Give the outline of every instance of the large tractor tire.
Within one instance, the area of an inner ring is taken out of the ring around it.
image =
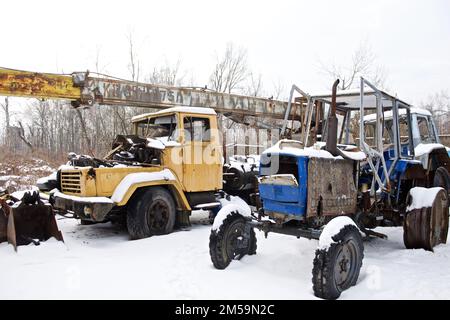
[[[326,249],[318,249],[315,256],[312,273],[313,289],[315,296],[324,299],[329,299],[333,300],[338,298],[343,291],[355,285],[358,279],[363,259],[363,244],[361,235],[357,227],[353,225],[345,225],[333,238],[334,242]]]
[[[212,230],[211,232],[209,246],[211,259],[215,268],[220,269],[225,269],[230,264],[232,260],[239,260],[246,255],[252,255],[256,253],[257,245],[256,237],[253,228],[247,225],[243,216],[236,212],[233,212],[225,218],[218,230]]]
[[[440,167],[436,170],[433,182],[433,186],[436,187],[440,187],[447,191],[447,194],[450,195],[450,175],[448,171],[445,167]]]
[[[407,249],[424,249],[431,252],[435,246],[441,243],[446,243],[447,239],[449,223],[449,208],[448,193],[443,189],[436,193],[436,194],[431,207],[425,207],[415,208],[407,212],[404,224],[404,244]],[[413,204],[413,197],[410,193],[408,202]]]
[[[127,228],[131,239],[140,239],[149,237],[155,235],[161,235],[171,233],[173,230],[176,218],[176,209],[174,200],[171,194],[167,189],[160,187],[152,187],[137,191],[127,208]]]

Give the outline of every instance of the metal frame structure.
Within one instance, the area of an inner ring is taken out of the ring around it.
[[[283,121],[283,125],[281,129],[281,138],[286,136],[287,125],[289,120],[289,116],[293,116],[291,111],[292,107],[292,101],[294,97],[295,92],[299,93],[302,97],[302,98],[306,99],[306,104],[305,115],[303,118],[303,103],[300,103],[300,114],[301,138],[301,142],[304,148],[307,144],[312,119],[313,109],[313,103],[315,100],[307,93],[294,84],[291,89],[287,108],[284,117]],[[296,109],[293,115],[298,115]],[[293,122],[296,119],[292,119]]]
[[[411,123],[410,105],[405,103],[390,95],[382,91],[365,79],[361,77],[360,90],[360,142],[360,149],[365,152],[368,158],[367,161],[373,172],[374,179],[383,190],[389,192],[390,190],[390,176],[397,162],[404,157],[401,152],[401,146],[399,125],[399,108],[406,108],[407,112],[408,123]],[[375,148],[370,147],[366,142],[364,122],[364,114],[366,110],[364,98],[366,85],[372,90],[376,100],[376,119]],[[384,148],[383,138],[384,126],[384,110],[390,108],[392,112],[394,155],[393,162],[388,170],[383,154]],[[413,154],[414,150],[412,139],[411,125],[409,125],[408,130],[410,149]],[[383,167],[384,179],[382,179],[378,172],[380,165]],[[384,106],[382,101],[390,101],[392,106]],[[376,192],[374,183],[372,183],[372,195]]]

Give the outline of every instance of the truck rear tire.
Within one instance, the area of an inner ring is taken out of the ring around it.
[[[316,250],[316,255],[313,264],[312,278],[314,295],[323,299],[337,299],[343,291],[356,284],[362,264],[363,256],[363,244],[361,235],[357,227],[351,225],[347,225],[341,229],[339,233],[332,238],[336,243],[332,243],[328,249],[320,249]]]
[[[152,187],[137,191],[128,205],[127,214],[127,227],[131,240],[146,238],[155,235],[161,235],[171,233],[174,227],[176,215],[176,209],[173,197],[167,189],[160,187]]]
[[[246,226],[246,221],[239,213],[233,212],[223,221],[221,227],[217,230],[212,230],[211,232],[209,246],[211,259],[215,268],[220,269],[225,269],[230,264],[232,260],[239,260],[246,255],[252,255],[256,254],[257,242],[254,229]]]

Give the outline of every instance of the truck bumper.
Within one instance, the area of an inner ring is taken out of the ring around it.
[[[113,201],[108,198],[104,197],[82,197],[67,195],[60,192],[56,192],[50,196],[50,201],[55,209],[63,211],[69,211],[74,213],[76,217],[85,220],[100,222],[104,221],[107,215],[115,205]]]

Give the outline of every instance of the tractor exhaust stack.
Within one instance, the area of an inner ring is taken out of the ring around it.
[[[334,156],[338,156],[337,141],[337,135],[338,121],[336,115],[336,109],[337,101],[336,103],[337,88],[341,80],[337,79],[334,83],[332,89],[332,100],[331,107],[327,122],[328,124],[327,132],[326,147],[326,151],[330,152]]]

